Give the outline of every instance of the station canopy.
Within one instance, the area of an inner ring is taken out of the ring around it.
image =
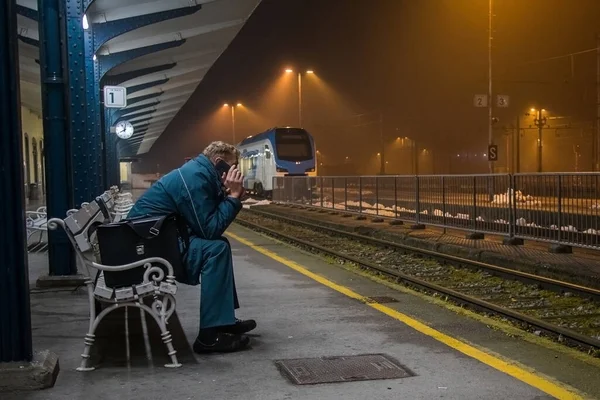
[[[102,24],[111,24],[105,27],[119,26],[116,21],[137,17],[141,18],[155,16],[159,13],[172,13],[178,17],[146,25],[114,37],[101,45],[96,51],[96,62],[105,56],[152,46],[157,49],[155,52],[128,60],[106,72],[105,80],[110,81],[112,77],[132,77],[118,84],[128,88],[127,107],[119,114],[144,134],[134,136],[135,146],[127,146],[135,152],[124,156],[134,156],[147,153],[194,91],[208,71],[233,40],[258,5],[261,0],[92,0],[85,13],[87,29],[94,29]],[[21,99],[22,105],[41,116],[42,112],[39,54],[39,36],[36,0],[18,0],[18,22]]]

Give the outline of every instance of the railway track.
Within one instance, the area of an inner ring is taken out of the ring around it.
[[[574,347],[600,357],[600,290],[590,288],[433,251],[412,247],[402,244],[338,230],[294,217],[293,213],[286,216],[261,209],[244,210],[238,217],[237,222],[241,225],[305,249],[335,258],[378,273],[412,287],[447,299],[477,311],[502,317],[535,334],[548,336],[564,344]]]

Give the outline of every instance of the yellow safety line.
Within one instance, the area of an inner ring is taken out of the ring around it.
[[[365,297],[344,286],[335,283],[321,276],[314,273],[297,263],[255,244],[250,241],[228,231],[227,235],[233,239],[274,260],[330,288],[351,298],[358,300],[375,309],[409,326],[417,331],[434,339],[460,352],[519,380],[548,394],[559,399],[584,399],[573,390],[569,389],[522,368],[510,362],[503,360],[432,328],[427,325],[391,308],[381,304],[371,302]]]

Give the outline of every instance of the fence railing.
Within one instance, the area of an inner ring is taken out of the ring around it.
[[[461,175],[405,176],[292,177],[275,177],[273,183],[273,201],[308,205],[341,211],[388,217],[414,223],[504,236],[514,238],[529,239],[573,246],[600,249],[600,172],[572,174]]]

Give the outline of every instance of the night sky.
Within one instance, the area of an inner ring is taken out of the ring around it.
[[[362,122],[378,121],[378,112],[383,112],[383,130],[386,140],[407,136],[416,139],[421,147],[431,149],[436,156],[435,172],[444,172],[448,163],[439,161],[457,152],[482,152],[487,148],[487,110],[473,108],[473,94],[487,92],[487,48],[488,0],[263,0],[235,40],[207,74],[197,90],[136,168],[141,172],[165,172],[181,164],[185,157],[197,155],[211,140],[231,140],[231,118],[222,107],[222,103],[241,101],[251,112],[237,111],[236,130],[238,140],[276,125],[297,125],[297,86],[292,79],[285,86],[282,82],[284,68],[314,69],[321,83],[304,79],[304,125],[315,137],[318,147],[328,158],[330,164],[340,163],[347,156],[364,166],[379,147],[379,126],[374,124],[357,127],[352,115],[371,112]],[[554,60],[530,62],[596,48],[596,34],[600,32],[600,2],[596,0],[495,0],[494,19],[494,93],[511,95],[510,107],[494,113],[498,117],[497,130],[511,125],[531,107],[544,107],[556,116],[565,116],[579,124],[593,123],[596,116],[596,53],[592,52]]]

